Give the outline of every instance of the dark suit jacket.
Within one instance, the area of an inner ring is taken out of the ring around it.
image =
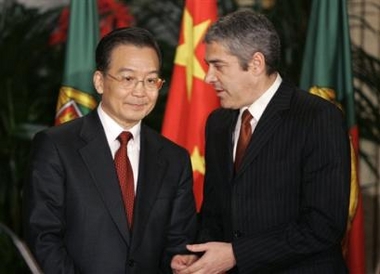
[[[347,218],[350,186],[350,154],[348,136],[341,111],[332,104],[283,82],[265,110],[254,131],[239,171],[234,175],[232,135],[237,121],[238,110],[220,109],[211,114],[207,122],[206,131],[206,167],[204,201],[201,213],[202,222],[199,241],[223,241],[232,242],[237,265],[233,273],[345,273],[346,269],[342,257],[340,244],[345,231]]]
[[[170,273],[170,259],[173,254],[185,252],[185,244],[193,241],[196,230],[196,214],[192,188],[192,174],[190,160],[186,151],[145,126],[141,126],[141,144],[138,183],[135,205],[133,231],[129,231],[114,164],[104,131],[96,111],[86,116],[37,134],[33,144],[30,174],[25,191],[25,219],[26,239],[33,253],[46,273],[87,273],[91,274],[132,273]]]

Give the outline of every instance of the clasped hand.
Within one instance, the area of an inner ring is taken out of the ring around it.
[[[186,246],[189,251],[198,253],[199,252],[204,254],[200,257],[193,255],[175,255],[171,262],[171,267],[174,274],[189,274],[193,273],[202,274],[219,274],[224,273],[230,269],[233,268],[236,262],[231,243],[217,242],[208,242],[208,243],[189,245]]]

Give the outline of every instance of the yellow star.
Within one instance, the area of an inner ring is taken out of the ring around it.
[[[191,159],[192,167],[194,172],[197,171],[203,175],[205,174],[205,161],[204,156],[201,155],[198,147],[196,145],[191,155]]]
[[[205,72],[195,54],[195,50],[200,41],[208,27],[211,22],[210,19],[202,22],[197,25],[193,26],[193,19],[191,15],[186,8],[184,11],[183,23],[182,21],[183,27],[184,43],[178,46],[177,49],[175,59],[175,64],[186,67],[186,82],[188,99],[190,100],[191,96],[192,84],[192,78],[193,76],[203,80],[205,76]]]

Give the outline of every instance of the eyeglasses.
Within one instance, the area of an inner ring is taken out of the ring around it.
[[[142,80],[138,80],[136,77],[130,76],[124,76],[116,77],[108,73],[104,73],[105,75],[116,81],[120,83],[121,87],[127,89],[135,88],[139,82],[142,82],[144,87],[147,91],[157,91],[162,88],[163,84],[164,84],[165,80],[162,79],[157,77],[147,77]]]

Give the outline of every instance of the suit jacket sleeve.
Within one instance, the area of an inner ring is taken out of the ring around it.
[[[63,240],[65,232],[65,223],[64,219],[65,210],[64,171],[56,147],[50,138],[44,133],[37,134],[33,143],[29,175],[24,194],[24,222],[26,242],[39,263],[46,273],[78,273],[71,258],[67,254]]]
[[[174,159],[179,166],[180,173],[181,173],[176,194],[173,201],[172,211],[168,228],[167,229],[168,232],[166,250],[162,265],[170,266],[170,262],[173,255],[178,254],[183,254],[188,253],[186,245],[194,242],[195,238],[197,222],[195,204],[193,192],[193,180],[190,159],[187,153],[183,152],[183,157]],[[172,271],[168,267],[164,273],[168,273]]]

